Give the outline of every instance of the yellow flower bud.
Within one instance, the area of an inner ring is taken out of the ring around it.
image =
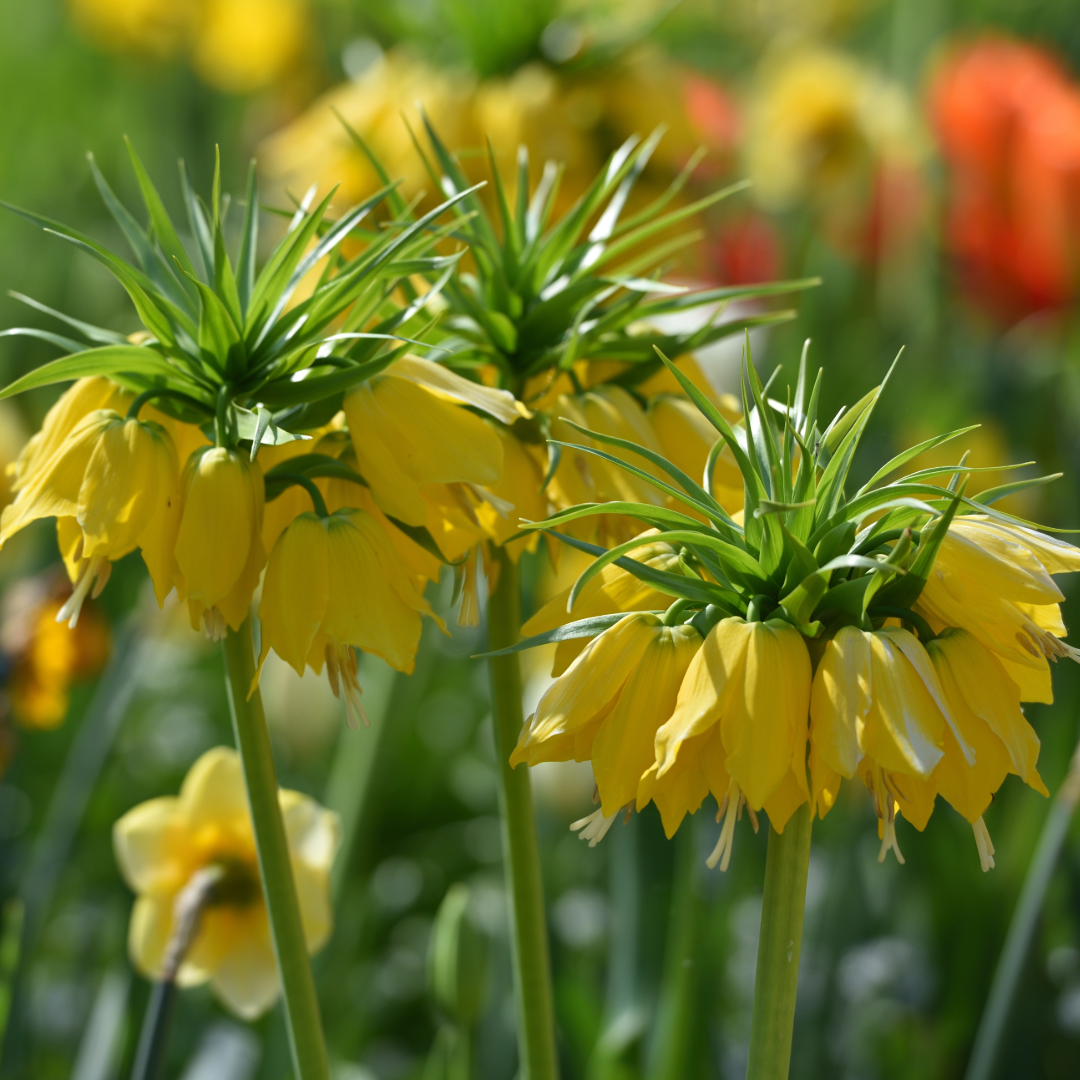
[[[248,616],[251,599],[266,560],[261,538],[265,486],[259,471],[241,452],[219,447],[209,447],[192,454],[185,469],[179,526],[175,547],[178,592],[188,603],[192,626],[197,630],[201,623],[211,638],[223,638],[226,626],[236,630]]]
[[[136,969],[151,978],[160,975],[175,925],[174,910],[179,895],[200,872],[215,871],[216,882],[207,895],[198,928],[180,966],[176,982],[184,988],[209,982],[222,1003],[239,1016],[250,1021],[266,1011],[278,997],[280,986],[259,873],[253,831],[240,761],[234,750],[220,747],[208,751],[192,766],[177,797],[158,797],[135,807],[116,822],[113,833],[115,853],[123,878],[137,895],[129,928],[129,951]],[[340,838],[338,817],[297,791],[281,790],[279,794],[308,951],[314,953],[326,942],[333,926],[329,875]]]

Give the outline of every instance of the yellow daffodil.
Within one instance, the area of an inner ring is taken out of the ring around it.
[[[636,801],[640,776],[653,763],[655,731],[673,709],[682,679],[702,641],[692,626],[667,627],[655,614],[630,614],[590,642],[566,672],[549,687],[523,729],[510,764],[591,759],[601,806],[599,811],[574,825],[592,845],[602,837],[618,812]]]
[[[1080,550],[1037,531],[975,515],[953,521],[915,610],[926,617],[935,632],[949,625],[968,630],[982,645],[994,652],[1020,690],[1020,700],[1050,703],[1053,699],[1048,660],[1079,655],[1061,640],[1067,634],[1058,608],[1063,596],[1050,574],[1080,570]]]
[[[428,510],[420,485],[462,483],[481,486],[498,480],[502,471],[502,444],[498,436],[480,417],[460,406],[468,404],[510,424],[523,414],[512,395],[473,383],[434,363],[407,356],[346,396],[344,406],[359,470],[385,513],[413,526],[426,524]]]
[[[236,630],[248,616],[252,596],[266,560],[261,537],[265,486],[257,466],[250,464],[245,454],[219,447],[208,447],[191,455],[183,475],[178,527],[175,536],[175,570],[178,593],[187,601],[193,629],[201,627],[215,640],[224,636],[226,627]]]
[[[340,510],[326,517],[310,512],[301,514],[279,535],[269,559],[259,612],[262,629],[261,666],[272,649],[301,675],[307,665],[320,673],[325,662],[334,693],[345,698],[350,723],[365,719],[353,647],[379,655],[396,669],[411,673],[421,630],[421,615],[433,613],[415,586],[382,525],[370,513],[354,508]]]
[[[550,600],[523,625],[522,634],[526,637],[543,634],[572,621],[620,612],[661,611],[669,606],[671,598],[659,592],[628,571],[611,563],[585,584],[576,600],[572,613],[566,610],[572,585],[566,588]],[[636,549],[632,558],[660,571],[678,568],[679,555],[672,545],[659,540]],[[579,638],[560,641],[556,648],[552,676],[560,676],[587,646],[588,639]]]
[[[57,617],[76,625],[83,600],[89,595],[98,595],[108,581],[112,561],[141,546],[160,600],[172,587],[164,568],[170,559],[168,521],[174,517],[177,477],[176,451],[168,434],[157,423],[126,419],[112,409],[97,409],[78,422],[47,460],[35,462],[16,498],[0,518],[0,545],[35,519],[57,517],[76,544],[71,552],[75,590]]]
[[[686,812],[695,812],[710,789],[721,806],[725,824],[708,864],[726,869],[730,857],[735,823],[745,804],[753,812],[765,809],[775,830],[781,832],[792,812],[809,798],[805,770],[807,716],[811,679],[811,663],[803,638],[790,624],[777,620],[749,622],[733,617],[722,620],[710,631],[685,674],[672,715],[656,732],[655,760],[643,776],[636,801],[639,809],[652,800],[658,804],[668,836],[673,835]]]
[[[174,930],[176,901],[197,875],[213,874],[195,935],[178,970],[177,984],[186,987],[208,982],[224,1004],[240,1017],[251,1020],[266,1011],[278,997],[280,986],[261,883],[241,763],[234,750],[218,747],[207,752],[192,766],[177,797],[157,797],[130,810],[114,825],[114,845],[118,864],[127,884],[137,895],[129,929],[129,949],[135,968],[149,977],[159,977]],[[326,942],[332,927],[329,875],[340,837],[337,817],[301,793],[282,789],[279,794],[308,951],[314,953]]]

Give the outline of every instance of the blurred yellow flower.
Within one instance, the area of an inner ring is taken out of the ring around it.
[[[130,52],[160,58],[186,52],[197,74],[210,85],[225,92],[243,94],[266,89],[296,69],[306,49],[310,33],[310,15],[307,0],[68,0],[74,21],[86,35],[109,50]]]
[[[192,766],[177,797],[155,798],[131,810],[114,825],[114,851],[124,880],[137,895],[129,928],[129,950],[135,967],[148,977],[160,977],[175,929],[177,902],[198,875],[207,882],[195,934],[180,964],[176,980],[182,988],[210,982],[217,997],[239,1017],[250,1020],[265,1012],[279,996],[280,985],[262,890],[251,820],[240,761],[234,750],[220,747],[208,751]],[[308,951],[314,953],[327,941],[332,927],[329,875],[340,837],[338,817],[299,792],[281,789],[279,795]]]
[[[264,503],[264,482],[258,466],[250,464],[245,454],[219,447],[209,447],[190,456],[183,476],[178,527],[175,536],[175,573],[178,595],[187,601],[193,630],[202,627],[213,640],[225,637],[226,627],[236,630],[247,617],[253,594],[266,561],[261,535]]]
[[[851,56],[822,47],[802,46],[778,51],[764,59],[749,109],[745,153],[755,196],[767,208],[783,209],[807,197],[840,208],[854,196],[858,205],[866,204],[875,164],[883,160],[900,164],[917,163],[923,154],[923,141],[911,105],[899,85],[887,81]]]

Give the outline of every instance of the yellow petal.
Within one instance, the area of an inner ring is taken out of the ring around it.
[[[185,477],[181,519],[176,545],[177,567],[183,578],[187,597],[210,609],[228,596],[249,568],[253,547],[261,551],[262,478],[239,452],[215,447],[195,454],[189,461]]]
[[[250,820],[246,791],[241,763],[235,750],[225,747],[215,747],[202,755],[191,768],[183,782],[179,798],[181,809],[192,832],[199,830],[202,826],[245,821],[250,831]]]
[[[726,770],[738,783],[752,808],[759,810],[791,769],[794,755],[805,752],[811,681],[811,664],[802,635],[787,623],[771,622],[742,624],[747,643],[744,673],[740,687],[721,719],[722,738],[727,756]]]
[[[128,949],[133,965],[141,974],[152,979],[160,974],[172,926],[172,910],[175,896],[168,894],[137,896],[133,907],[128,934]]]
[[[237,934],[229,952],[222,957],[211,984],[215,994],[227,1008],[240,1018],[249,1021],[255,1020],[274,1004],[280,994],[280,985],[269,926],[264,907],[258,905],[250,908],[241,932]]]
[[[563,676],[556,680],[543,695],[532,719],[523,729],[511,763],[529,760],[528,749],[555,736],[572,732],[592,722],[603,709],[611,707],[651,641],[657,636],[661,621],[655,616],[631,613],[593,640]]]
[[[159,797],[140,804],[117,820],[113,828],[113,846],[118,865],[126,883],[136,893],[171,894],[183,887],[191,873],[191,854],[186,825],[176,797]]]
[[[827,644],[814,677],[810,705],[810,740],[817,753],[820,765],[849,778],[854,777],[860,756],[859,734],[871,705],[870,636],[855,627],[842,627]]]
[[[978,643],[970,633],[957,629],[947,629],[927,646],[950,702],[966,736],[969,729],[977,733],[969,739],[975,748],[977,771],[990,766],[991,762],[984,759],[1003,748],[1013,769],[1022,779],[1044,795],[1048,794],[1036,768],[1040,745],[1039,739],[1021,711],[1019,691],[995,656]],[[977,718],[995,737],[989,741],[975,722]],[[988,740],[991,748],[984,753],[983,747]],[[981,810],[968,819],[973,821],[981,814]]]
[[[322,629],[337,642],[357,647],[380,656],[398,670],[411,671],[421,631],[420,614],[429,610],[425,601],[416,591],[399,561],[387,536],[375,520],[361,510],[345,510],[332,515],[329,522],[328,549],[330,592]]]
[[[259,667],[263,664],[271,648],[302,676],[315,634],[320,630],[329,600],[328,523],[313,513],[302,513],[279,536],[268,561],[259,610],[262,637]]]
[[[522,418],[530,415],[529,411],[507,391],[495,389],[462,377],[443,365],[414,356],[404,356],[397,360],[389,370],[389,374],[397,378],[413,381],[455,401],[478,409],[509,425]]]
[[[593,769],[605,816],[610,816],[629,803],[636,802],[640,778],[654,762],[656,730],[671,716],[688,665],[699,650],[702,638],[692,626],[661,627],[645,650],[629,678],[614,709],[604,720],[594,738],[591,750]]]
[[[896,639],[896,635],[905,634],[904,630],[876,631],[871,637],[872,676],[871,680],[873,703],[864,726],[861,742],[863,753],[889,771],[928,777],[942,757],[944,716],[923,679],[913,667]]]
[[[707,636],[701,648],[689,665],[678,694],[675,710],[670,718],[657,732],[655,746],[659,779],[674,767],[683,746],[687,741],[701,734],[717,723],[739,693],[745,666],[750,634],[744,621],[735,617],[722,620]]]

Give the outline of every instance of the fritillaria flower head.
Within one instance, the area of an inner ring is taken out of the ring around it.
[[[743,371],[743,420],[733,423],[670,364],[690,399],[717,432],[709,463],[726,447],[743,478],[745,513],[732,517],[715,497],[711,467],[700,482],[651,449],[590,430],[592,439],[634,452],[663,478],[625,461],[623,468],[658,489],[674,492],[694,516],[668,505],[618,503],[619,510],[648,529],[607,551],[561,532],[573,520],[610,511],[606,503],[569,508],[536,525],[597,556],[571,588],[536,616],[520,649],[555,640],[569,660],[524,727],[512,761],[592,760],[601,807],[593,818],[577,824],[594,844],[621,809],[656,803],[669,837],[711,792],[724,825],[708,864],[727,868],[739,817],[765,811],[777,833],[806,802],[823,817],[836,802],[842,778],[862,780],[878,818],[882,860],[890,850],[903,862],[896,826],[898,815],[924,829],[939,794],[971,823],[983,869],[993,866],[993,846],[982,815],[1009,772],[1045,794],[1036,766],[1039,743],[1020,702],[1051,699],[1049,662],[1080,654],[1065,643],[1054,573],[1080,569],[1080,551],[993,507],[1002,496],[1053,477],[1016,482],[967,497],[964,462],[903,473],[908,461],[970,429],[948,432],[898,454],[851,494],[846,487],[851,464],[884,383],[823,427],[816,416],[822,376],[810,384],[804,351],[797,385],[784,402],[770,398],[748,358]]]

